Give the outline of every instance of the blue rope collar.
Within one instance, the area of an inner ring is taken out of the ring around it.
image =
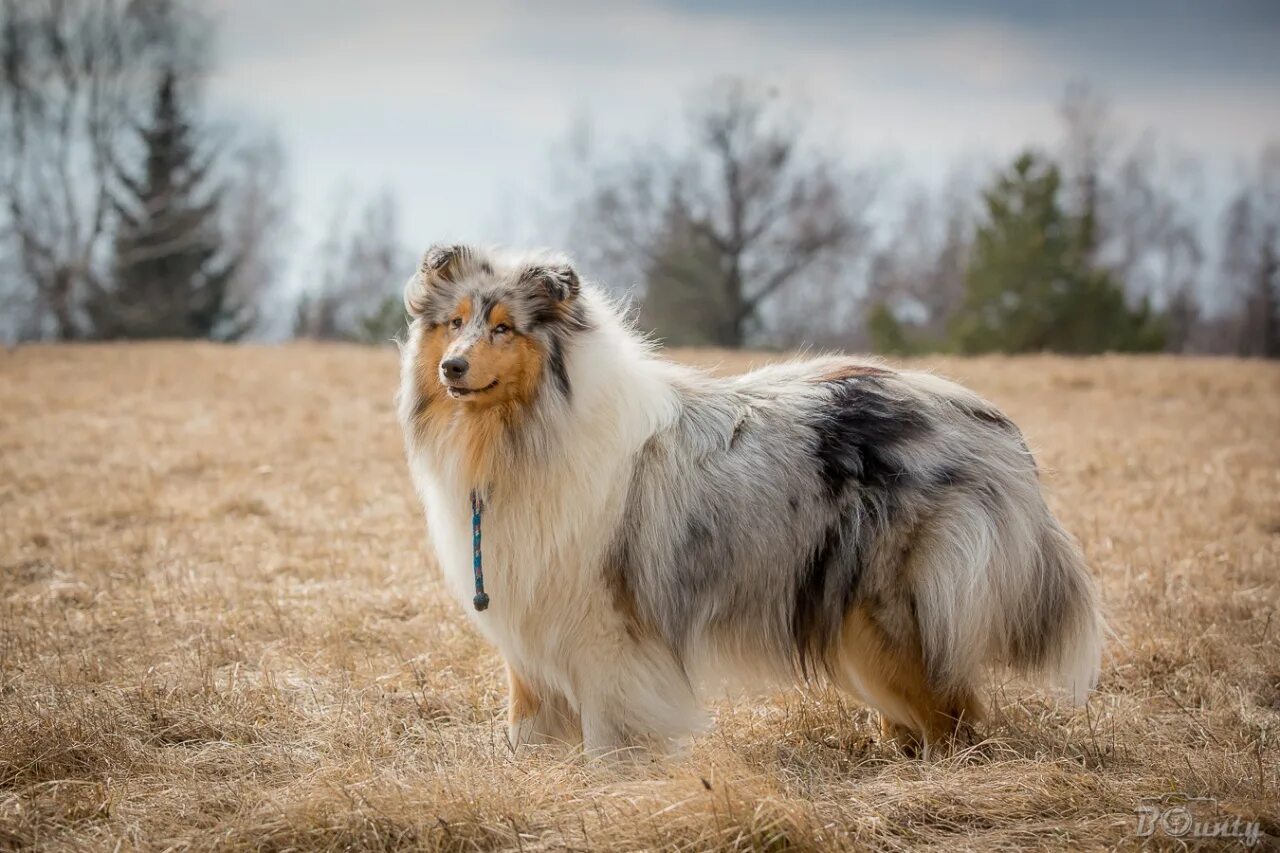
[[[485,593],[483,584],[481,519],[483,504],[476,490],[472,490],[470,496],[472,511],[473,552],[473,568],[475,587],[475,595],[473,599],[473,605],[477,611],[485,611],[489,605],[489,596]]]

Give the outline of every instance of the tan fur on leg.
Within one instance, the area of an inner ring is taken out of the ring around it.
[[[509,702],[508,703],[508,725],[515,726],[536,714],[540,708],[541,701],[530,685],[521,678],[508,663],[507,668]]]
[[[508,737],[511,748],[515,750],[522,744],[540,744],[547,743],[576,744],[582,740],[581,722],[564,697],[549,691],[538,692],[528,681],[521,677],[511,665],[507,664],[509,696],[508,703]]]
[[[841,662],[844,686],[880,711],[882,737],[896,742],[909,754],[933,747],[949,748],[959,728],[970,726],[981,719],[983,711],[981,702],[971,689],[949,696],[940,694],[928,682],[918,641],[896,642],[881,628],[870,606],[862,604],[849,613],[844,626]]]

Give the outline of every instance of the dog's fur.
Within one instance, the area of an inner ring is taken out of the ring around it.
[[[599,754],[630,747],[671,748],[701,726],[703,696],[728,685],[759,688],[825,678],[880,710],[885,734],[926,746],[982,714],[978,691],[985,665],[1003,665],[1044,676],[1081,701],[1097,679],[1102,628],[1093,585],[1076,545],[1045,506],[1032,457],[1017,427],[984,398],[931,374],[893,370],[878,362],[831,357],[774,365],[734,378],[718,378],[656,357],[602,292],[580,281],[565,257],[449,246],[430,249],[404,292],[411,325],[403,351],[399,407],[413,481],[426,510],[429,534],[449,587],[477,627],[508,662],[511,742],[567,741]],[[491,607],[474,612],[469,493],[483,494],[484,567]],[[469,361],[468,373],[450,391],[440,364],[453,356]]]

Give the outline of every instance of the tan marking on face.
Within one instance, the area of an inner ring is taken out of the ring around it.
[[[490,311],[487,323],[487,333],[456,353],[451,348],[448,354],[464,356],[470,365],[466,378],[467,387],[479,389],[497,383],[492,389],[457,399],[462,406],[478,411],[499,408],[507,420],[517,418],[524,407],[531,403],[536,393],[544,359],[541,347],[530,338],[515,332],[510,308],[499,302]],[[502,324],[509,328],[504,334],[493,333]]]
[[[522,335],[509,334],[510,340],[501,347],[495,347],[494,357],[495,373],[501,383],[494,389],[496,402],[509,408],[513,413],[518,413],[531,403],[536,395],[544,361],[544,356],[541,347],[530,338]]]
[[[415,378],[421,402],[415,416],[415,426],[420,434],[430,430],[448,410],[448,398],[438,378],[438,368],[447,346],[447,330],[443,325],[435,328],[412,332],[421,335],[415,368]]]
[[[536,396],[544,359],[542,349],[535,341],[512,330],[500,335],[493,334],[493,328],[503,323],[511,326],[511,311],[500,303],[491,310],[486,333],[477,339],[463,336],[446,324],[424,332],[418,359],[418,382],[423,401],[418,419],[420,429],[428,431],[438,440],[455,450],[460,470],[476,487],[489,482],[496,458],[507,432],[517,423]],[[465,357],[470,365],[464,382],[468,388],[483,388],[494,383],[494,388],[458,398],[450,396],[440,375],[440,362],[454,355]],[[475,307],[470,298],[459,301],[454,317],[462,318],[464,330]]]
[[[490,310],[489,325],[491,329],[501,324],[504,324],[510,327],[514,327],[512,316],[509,307],[504,303],[498,303]]]

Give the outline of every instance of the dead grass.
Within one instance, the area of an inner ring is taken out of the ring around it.
[[[907,760],[875,742],[871,716],[834,693],[798,694],[720,706],[717,725],[685,759],[621,772],[551,752],[515,762],[506,753],[500,721],[504,684],[496,660],[443,595],[429,559],[392,409],[397,368],[394,353],[345,346],[234,347],[163,345],[29,348],[0,354],[0,847],[92,848],[193,846],[244,849],[674,849],[1132,847],[1140,798],[1175,792],[1216,799],[1218,814],[1257,820],[1276,843],[1280,817],[1280,368],[1228,360],[1019,358],[931,362],[1000,403],[1026,430],[1066,524],[1082,538],[1115,625],[1101,688],[1085,712],[1063,710],[1015,684],[994,684],[998,710],[981,745],[934,763]],[[736,370],[757,357],[687,352],[683,357]]]

